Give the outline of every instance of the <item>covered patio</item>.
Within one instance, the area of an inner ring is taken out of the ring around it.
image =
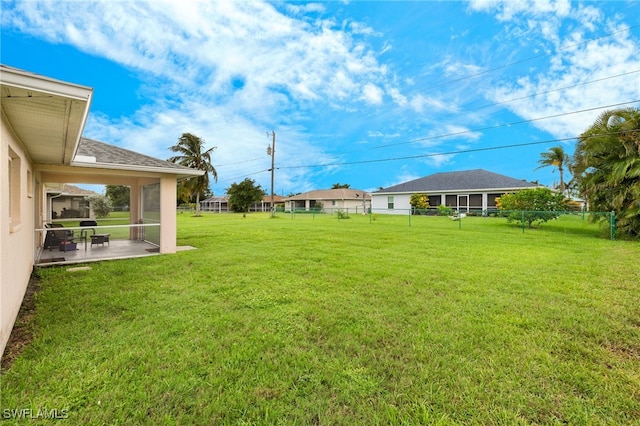
[[[81,138],[74,158],[70,165],[39,165],[41,185],[36,185],[41,191],[42,206],[37,206],[39,220],[35,229],[36,250],[34,254],[36,265],[113,259],[176,252],[176,180],[201,175],[201,172],[91,139]],[[82,234],[83,228],[78,226],[78,221],[66,222],[62,219],[54,220],[52,206],[63,184],[79,184],[124,185],[130,188],[129,210],[126,217],[115,225],[110,225],[109,219],[98,219],[99,226],[91,227],[91,234],[112,234],[107,243],[91,244],[90,235]],[[46,247],[46,236],[52,223],[57,223],[73,234],[78,246],[66,252]]]
[[[80,258],[109,259],[139,255],[167,254],[176,253],[176,186],[178,180],[203,175],[203,171],[192,169],[116,146],[82,137],[93,95],[92,88],[58,80],[0,64],[0,129],[2,173],[0,179],[0,205],[2,209],[0,220],[0,348],[4,348],[16,318],[34,267],[55,257],[62,262],[78,262]],[[84,247],[71,253],[45,249],[46,230],[53,220],[53,198],[62,195],[64,184],[127,185],[130,189],[129,216],[123,225],[129,226],[128,233],[98,248],[95,244],[84,252]],[[141,240],[132,224],[156,225],[155,232],[148,232]],[[120,141],[120,145],[127,145],[127,141]],[[167,144],[167,140],[156,143]]]
[[[40,249],[39,253],[36,257],[36,266],[47,266],[82,263],[88,262],[131,258],[158,255],[160,251],[158,247],[145,241],[127,240],[115,240],[105,244],[93,245],[89,242],[80,244],[73,250],[63,251],[59,249]],[[87,247],[85,250],[85,243]]]

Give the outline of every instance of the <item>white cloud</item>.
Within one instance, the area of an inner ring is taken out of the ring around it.
[[[382,89],[377,86],[373,84],[366,84],[363,89],[362,97],[364,101],[368,103],[368,104],[379,105],[382,103],[383,93]]]
[[[452,103],[448,103],[441,99],[440,98],[423,96],[421,93],[412,97],[408,102],[408,103],[414,111],[420,113],[424,112],[428,110],[431,112],[452,112],[456,110],[456,106]]]
[[[495,102],[522,98],[518,101],[505,103],[505,107],[525,119],[532,119],[555,115],[562,115],[553,119],[535,121],[533,125],[559,138],[575,137],[587,128],[603,110],[598,110],[575,114],[568,113],[640,99],[640,87],[637,75],[621,76],[627,72],[640,69],[640,59],[637,54],[640,46],[627,26],[618,23],[615,16],[607,17],[596,7],[597,3],[585,5],[578,4],[572,9],[569,1],[544,1],[524,2],[475,0],[470,2],[470,9],[494,13],[499,21],[510,21],[512,34],[526,34],[531,39],[535,39],[548,53],[548,67],[537,65],[534,73],[494,86],[488,97]]]
[[[279,122],[278,130],[288,128],[281,116],[288,116],[291,123],[304,118],[304,105],[310,102],[337,104],[346,109],[352,104],[381,105],[384,93],[378,84],[385,81],[386,67],[378,63],[373,52],[366,45],[354,41],[351,34],[376,35],[370,27],[351,21],[346,27],[351,33],[342,30],[330,19],[309,20],[308,13],[321,14],[325,8],[320,2],[305,5],[285,4],[282,9],[293,15],[300,15],[300,19],[282,14],[272,4],[264,2],[186,2],[181,1],[119,2],[108,1],[74,2],[18,2],[11,14],[3,14],[3,23],[52,42],[70,44],[82,50],[139,71],[158,98],[130,117],[108,118],[98,113],[91,117],[86,132],[88,136],[161,158],[168,158],[167,149],[183,131],[195,132],[212,146],[219,146],[214,155],[216,163],[232,163],[262,155],[267,142],[263,136],[270,123]],[[332,159],[308,143],[304,133],[296,132],[297,138],[283,141],[278,157],[279,162],[315,163]],[[297,178],[296,187],[304,187],[308,171],[289,170],[280,172],[281,183]],[[227,176],[248,171],[245,164],[229,168]],[[252,163],[250,171],[268,167],[268,158],[265,154],[264,162]],[[234,79],[243,81],[241,89],[233,86]],[[289,111],[299,111],[289,117]]]
[[[553,15],[559,18],[564,18],[570,13],[571,5],[569,0],[541,0],[525,1],[503,0],[470,0],[469,5],[472,10],[496,13],[496,18],[501,21],[510,21],[517,15],[539,16],[542,15]]]
[[[557,52],[550,58],[551,67],[543,72],[522,78],[512,84],[505,84],[497,88],[490,97],[497,102],[507,99],[523,99],[505,105],[521,117],[531,119],[584,110],[600,106],[606,106],[640,99],[640,88],[637,75],[621,76],[629,71],[640,70],[640,59],[637,55],[640,45],[630,39],[628,31],[620,31],[622,27],[610,27],[611,33],[617,32],[614,36],[592,40],[576,44],[584,39],[583,33],[573,33],[561,40],[561,45]],[[533,124],[559,138],[563,138],[576,136],[586,129],[603,110],[597,110],[576,114],[567,114],[553,119],[537,121]],[[607,78],[620,75],[620,78]],[[590,84],[583,83],[596,81]]]

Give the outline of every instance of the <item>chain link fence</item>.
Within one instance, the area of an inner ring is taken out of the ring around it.
[[[574,211],[532,211],[478,210],[458,211],[451,209],[447,210],[429,209],[424,210],[414,209],[395,209],[391,212],[386,209],[366,209],[360,208],[326,209],[294,209],[276,213],[280,217],[301,220],[331,219],[340,221],[342,220],[355,219],[360,222],[365,220],[372,224],[404,224],[408,226],[429,226],[430,220],[450,220],[452,228],[463,229],[471,227],[476,230],[483,231],[483,225],[494,224],[498,221],[509,224],[513,227],[518,227],[523,233],[530,229],[538,229],[548,222],[562,221],[564,217],[574,221],[579,221],[585,226],[589,226],[593,223],[600,223],[608,238],[614,241],[616,233],[616,217],[614,212],[591,212],[582,210]],[[490,232],[489,226],[485,226],[486,231]]]

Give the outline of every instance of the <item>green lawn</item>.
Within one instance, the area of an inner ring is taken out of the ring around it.
[[[171,255],[90,264],[91,270],[41,269],[41,286],[31,327],[35,338],[2,377],[1,398],[3,417],[7,409],[64,410],[72,424],[345,424],[640,424],[640,242],[609,241],[606,231],[570,215],[526,231],[499,218],[466,218],[461,225],[443,217],[375,217],[353,215],[344,221],[328,215],[281,215],[271,220],[267,214],[214,214],[196,218],[178,214],[178,243],[199,248]]]

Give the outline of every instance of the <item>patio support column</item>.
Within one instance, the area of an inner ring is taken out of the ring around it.
[[[169,176],[165,175],[160,178],[160,253],[167,254],[176,252],[176,239],[177,235],[176,212],[176,203],[177,199],[176,190],[177,184],[176,177],[172,175]]]
[[[141,219],[141,214],[140,185],[136,182],[130,185],[129,214],[129,221],[132,225]],[[139,233],[139,229],[134,228],[130,228],[130,233],[129,240],[137,240]]]

